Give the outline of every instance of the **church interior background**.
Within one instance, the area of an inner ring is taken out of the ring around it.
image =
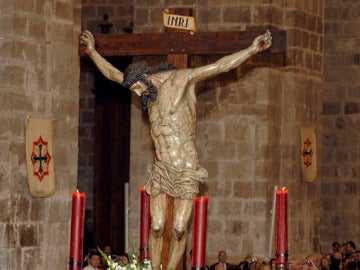
[[[162,32],[162,12],[165,7],[192,8],[198,31],[241,31],[281,29],[286,31],[286,53],[282,55],[259,55],[240,67],[197,86],[197,147],[201,163],[209,171],[209,179],[201,188],[201,194],[209,196],[206,260],[208,264],[215,262],[218,250],[227,250],[229,261],[238,262],[248,254],[268,257],[271,210],[274,186],[286,186],[289,191],[289,258],[303,258],[310,253],[329,252],[332,241],[360,243],[360,90],[360,3],[356,0],[257,0],[151,1],[71,0],[15,1],[5,0],[0,3],[1,88],[0,111],[1,120],[0,133],[1,157],[0,184],[0,260],[4,269],[64,269],[68,267],[71,209],[71,193],[77,188],[86,193],[85,246],[109,243],[122,252],[133,244],[127,243],[123,231],[126,224],[136,240],[139,236],[140,190],[147,180],[147,164],[154,156],[146,115],[142,113],[138,97],[104,80],[89,60],[78,55],[79,35],[84,28],[99,34],[103,15],[109,15],[110,34]],[[27,178],[25,144],[25,123],[29,116],[54,118],[54,156],[56,191],[51,196],[40,198],[30,195]],[[316,180],[304,181],[301,131],[303,127],[314,127],[316,140]],[[213,55],[191,57],[191,66],[199,66],[219,58],[215,51]],[[131,61],[145,58],[138,56],[133,59],[126,57],[109,59],[121,69]],[[153,64],[164,61],[164,56],[145,57]],[[127,210],[123,198],[127,189],[129,193]]]

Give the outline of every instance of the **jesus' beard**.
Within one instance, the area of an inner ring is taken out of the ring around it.
[[[153,84],[150,80],[143,78],[145,79],[141,80],[147,87],[147,91],[142,94],[141,95],[141,103],[143,111],[147,112],[148,108],[148,101],[150,98],[150,101],[156,101],[157,95],[157,90]]]

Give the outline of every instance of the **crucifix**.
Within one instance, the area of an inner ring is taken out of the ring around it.
[[[155,146],[156,156],[153,163],[149,169],[150,176],[146,187],[151,196],[150,206],[151,210],[152,226],[150,237],[150,253],[151,263],[154,270],[164,269],[175,270],[185,250],[188,223],[191,216],[194,197],[199,193],[198,185],[208,176],[206,170],[200,166],[196,152],[194,139],[195,127],[195,107],[196,101],[195,84],[200,81],[229,70],[235,68],[257,53],[271,48],[269,52],[283,54],[285,50],[285,33],[281,31],[266,32],[262,31],[244,32],[202,32],[191,34],[186,32],[170,31],[163,33],[135,34],[127,35],[93,35],[86,30],[79,38],[86,48],[80,48],[80,55],[88,54],[105,77],[120,84],[141,96],[143,108],[148,112],[151,126],[151,133]],[[162,65],[152,69],[144,62],[130,64],[123,73],[117,69],[101,56],[138,55],[165,55],[170,65]],[[228,55],[211,64],[195,68],[188,68],[188,57],[192,54],[224,54]],[[184,15],[189,14],[190,9],[174,9],[174,13]]]

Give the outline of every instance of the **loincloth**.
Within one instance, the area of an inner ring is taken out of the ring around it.
[[[148,171],[150,173],[148,181],[146,185],[146,190],[151,196],[155,196],[162,192],[167,194],[172,197],[179,197],[185,199],[194,199],[199,192],[199,183],[203,183],[204,179],[208,177],[208,173],[204,168],[199,166],[198,170],[183,168],[179,169],[167,163],[161,162],[154,162],[156,163],[149,164]]]

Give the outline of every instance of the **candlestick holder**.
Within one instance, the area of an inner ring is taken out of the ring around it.
[[[288,268],[289,263],[288,260],[288,254],[286,251],[285,253],[277,254],[276,255],[276,269],[279,270],[287,270]]]
[[[288,268],[288,263],[279,263],[277,264],[276,265],[276,269],[279,270],[287,270]]]
[[[149,259],[150,255],[149,257],[149,250],[147,246],[142,246],[144,247],[139,248],[140,259],[144,260],[145,259]]]
[[[81,270],[82,268],[82,262],[76,262],[71,258],[69,262],[69,270]]]
[[[193,267],[190,269],[195,270],[204,270],[207,268],[203,267]]]

